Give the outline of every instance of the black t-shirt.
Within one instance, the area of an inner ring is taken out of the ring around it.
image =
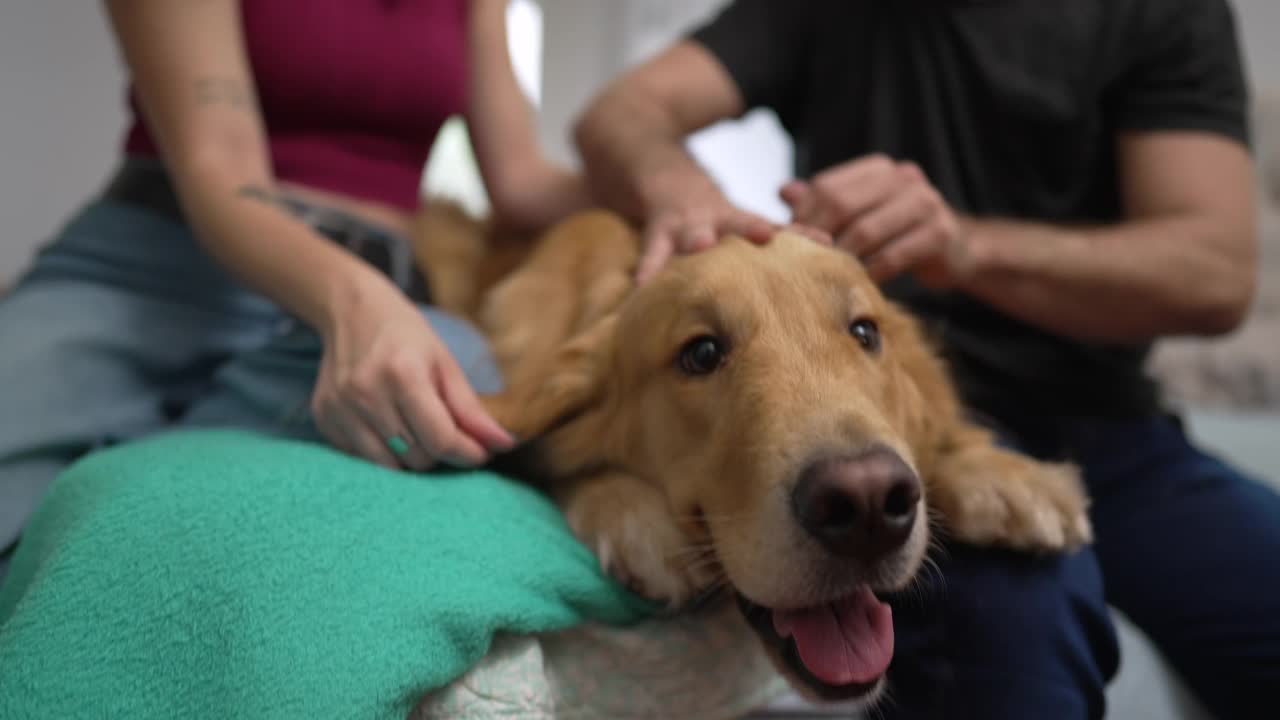
[[[750,107],[771,107],[795,142],[795,174],[801,178],[874,151],[917,163],[957,212],[1061,223],[1106,223],[1121,219],[1114,146],[1120,130],[1185,129],[1219,133],[1247,144],[1247,94],[1232,11],[1225,0],[901,0],[738,0],[691,36],[720,59]],[[885,285],[886,292],[915,310],[941,344],[967,402],[995,414],[1017,409],[1045,414],[1112,415],[1144,414],[1158,409],[1157,387],[1143,372],[1149,346],[1107,346],[1070,341],[1017,321],[962,293],[931,293],[904,275]]]

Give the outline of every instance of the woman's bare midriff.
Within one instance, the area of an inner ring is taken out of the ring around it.
[[[332,207],[349,213],[367,222],[384,228],[401,236],[408,236],[411,229],[411,215],[402,209],[396,207],[354,198],[344,195],[287,182],[280,182],[276,184],[288,194],[298,199]]]

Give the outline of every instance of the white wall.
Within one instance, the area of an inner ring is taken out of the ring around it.
[[[1255,85],[1265,87],[1268,91],[1280,93],[1280,3],[1276,0],[1233,0],[1250,67],[1250,75]]]
[[[6,2],[0,13],[0,285],[13,277],[27,262],[33,248],[48,239],[57,226],[101,184],[116,156],[125,125],[123,77],[99,2],[28,1]]]

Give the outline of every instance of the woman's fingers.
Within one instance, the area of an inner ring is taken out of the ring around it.
[[[480,443],[491,452],[499,452],[509,450],[516,445],[516,439],[491,416],[480,401],[473,388],[452,357],[441,360],[437,365],[438,385],[441,397],[451,414],[459,429]]]
[[[387,440],[380,435],[379,431],[373,428],[361,417],[362,413],[354,408],[348,408],[347,412],[338,414],[333,419],[339,426],[344,437],[354,453],[380,465],[392,469],[402,469],[402,463],[387,445]]]
[[[487,452],[482,445],[461,431],[442,399],[436,383],[428,376],[421,382],[399,390],[397,405],[410,426],[413,435],[431,457],[459,466],[473,466],[483,463],[487,458]]]

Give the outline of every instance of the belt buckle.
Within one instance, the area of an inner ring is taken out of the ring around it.
[[[384,274],[413,299],[426,302],[425,288],[416,268],[416,260],[409,244],[394,236],[375,230],[341,212],[304,205],[294,209],[304,222],[318,232],[364,260]]]

